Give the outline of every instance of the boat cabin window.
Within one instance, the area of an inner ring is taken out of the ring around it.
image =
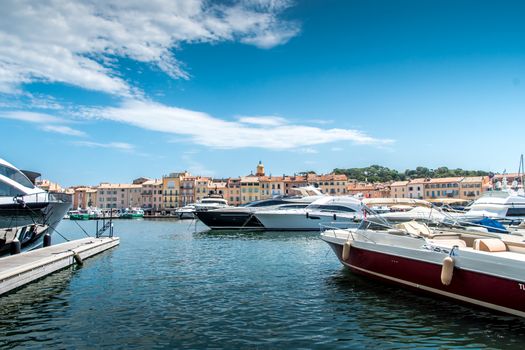
[[[283,201],[281,200],[262,200],[264,201],[251,202],[244,206],[249,207],[260,207],[278,205],[283,203]]]
[[[345,206],[339,205],[312,205],[308,207],[311,209],[317,209],[326,212],[353,212],[357,211],[353,209]]]
[[[21,185],[32,189],[34,186],[31,182],[24,174],[19,171],[4,165],[0,164],[0,175],[6,176],[8,178],[20,184]]]
[[[0,196],[5,196],[12,197],[20,195],[25,195],[20,190],[6,183],[0,181]]]
[[[204,199],[200,202],[203,203],[211,203],[224,204],[227,202],[224,200],[216,200]]]
[[[506,216],[525,216],[525,208],[509,208],[506,214]]]
[[[300,209],[305,208],[309,205],[307,204],[290,204],[288,205],[283,205],[279,207],[280,211],[282,209]]]

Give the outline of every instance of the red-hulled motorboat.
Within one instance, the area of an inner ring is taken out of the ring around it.
[[[408,287],[432,293],[518,316],[525,317],[525,236],[523,231],[515,231],[511,234],[502,235],[471,231],[464,228],[430,228],[423,224],[414,221],[390,227],[364,221],[358,229],[336,230],[325,230],[320,237],[329,244],[341,262],[356,273]]]

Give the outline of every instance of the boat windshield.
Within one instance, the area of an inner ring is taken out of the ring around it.
[[[203,204],[226,204],[226,202],[225,200],[215,199],[204,199],[200,202]]]
[[[1,181],[0,182],[0,196],[4,196],[13,197],[21,195],[24,195],[24,193],[18,189],[8,184]]]
[[[21,172],[17,170],[2,164],[0,164],[0,175],[2,175],[12,180],[25,187],[33,189],[35,187],[34,186],[28,178]]]

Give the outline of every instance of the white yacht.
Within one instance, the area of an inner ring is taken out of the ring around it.
[[[518,184],[516,180],[509,186],[505,177],[504,177],[501,183],[497,182],[495,190],[485,192],[484,195],[472,203],[465,215],[466,219],[473,220],[486,217],[500,220],[505,219],[506,221],[518,223],[525,220],[525,193],[522,185]]]
[[[52,233],[72,204],[58,200],[51,194],[35,186],[31,180],[21,171],[5,160],[0,159],[0,255],[9,254],[13,240],[19,240],[22,250],[29,250],[42,245],[44,234]],[[36,173],[32,173],[36,177],[40,175]]]
[[[304,197],[296,196],[287,196],[275,197],[270,199],[255,201],[239,207],[228,207],[220,209],[195,212],[195,216],[211,229],[264,229],[264,227],[257,219],[254,214],[259,211],[273,209],[284,210],[306,208],[309,204],[324,196],[317,195]]]
[[[195,204],[189,204],[175,210],[176,216],[180,219],[194,219],[195,215],[194,215],[196,208],[195,209]],[[208,212],[206,211],[201,211],[204,212]]]
[[[305,208],[297,209],[289,209],[281,208],[257,211],[253,214],[258,221],[263,225],[266,230],[291,230],[298,231],[319,230],[323,227],[348,228],[357,226],[363,215],[364,206],[360,200],[351,196],[324,196],[309,205]]]
[[[228,203],[227,200],[221,197],[206,197],[201,200],[201,201],[194,204],[195,208],[195,211],[204,211],[228,207]]]

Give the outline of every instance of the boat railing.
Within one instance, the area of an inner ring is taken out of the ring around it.
[[[356,229],[347,228],[343,228],[330,225],[336,223],[334,222],[330,222],[332,223],[324,224],[319,224],[321,228],[321,232],[325,233],[330,230],[334,238],[338,238],[337,233],[337,231],[346,231],[352,238],[352,240],[356,241],[356,237],[353,235],[358,235],[363,238],[367,241],[374,243],[376,243],[375,241],[370,238],[365,234],[366,228],[364,230],[362,226]],[[347,222],[352,224],[355,222]],[[373,224],[377,225],[377,223],[373,222]],[[385,227],[390,228],[390,227],[385,226]],[[341,223],[343,222],[339,222],[337,223]],[[325,229],[323,232],[323,228]]]
[[[47,192],[44,191],[40,192],[32,193],[28,194],[24,194],[18,195],[13,197],[13,202],[21,204],[46,202],[50,200],[50,194]]]
[[[102,218],[101,220],[96,220],[96,238],[98,238],[103,237],[106,233],[107,231],[107,237],[113,237],[113,215],[109,215],[108,219],[106,219],[106,215],[105,212],[101,212],[103,213]],[[101,221],[101,225],[100,226],[99,221]]]
[[[356,224],[354,221],[331,221],[333,222],[325,223],[319,223],[320,228],[321,232],[327,230],[344,230],[349,229],[349,227]],[[349,225],[346,227],[344,226]]]

